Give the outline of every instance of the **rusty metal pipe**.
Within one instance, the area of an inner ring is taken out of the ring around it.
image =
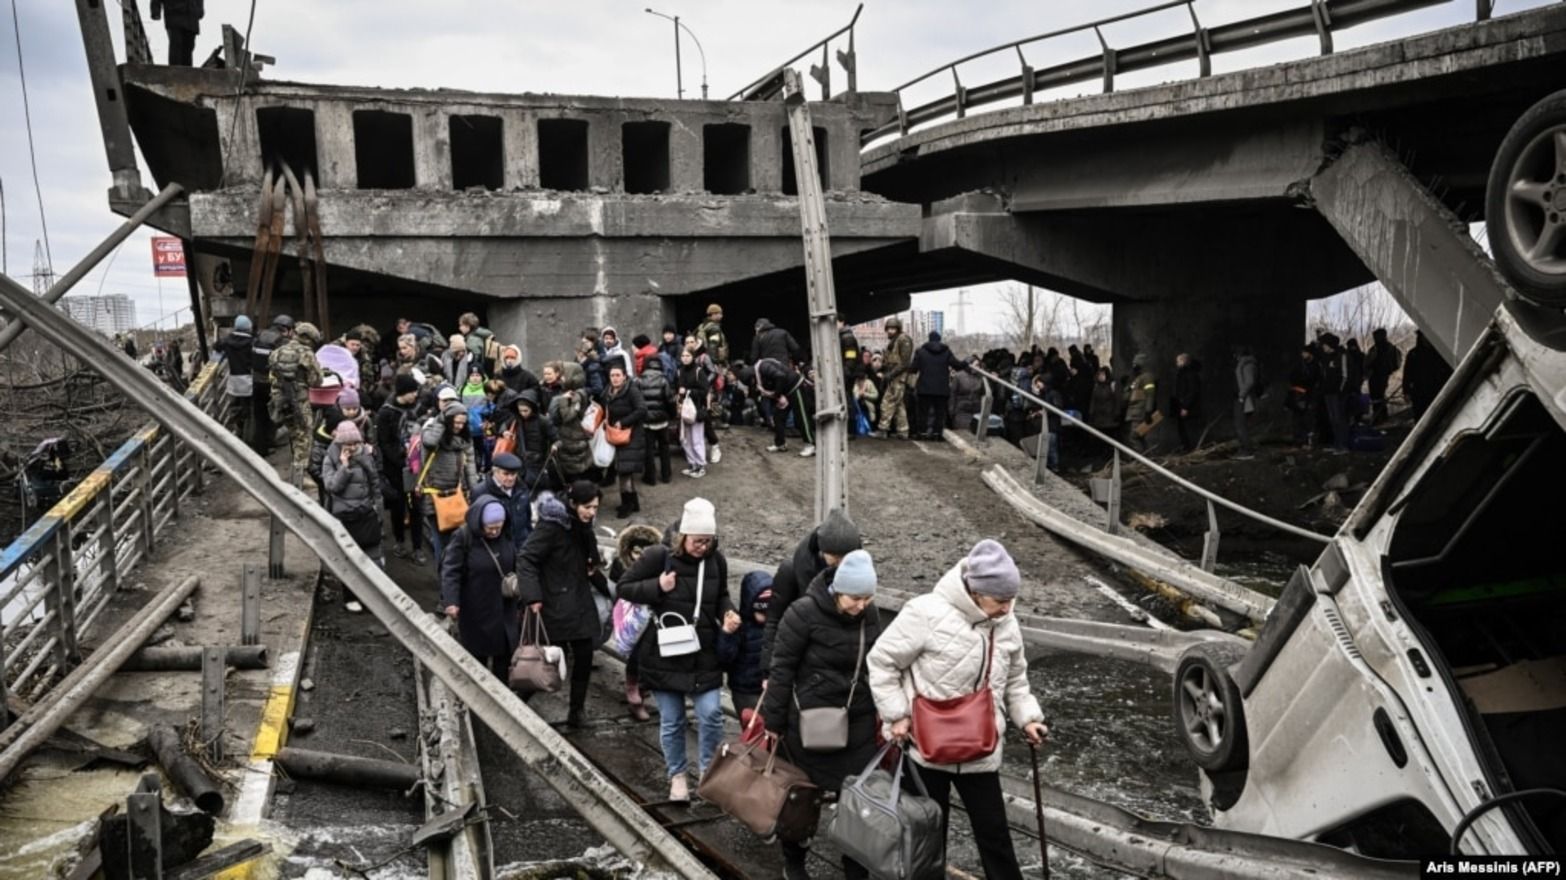
[[[123,671],[159,672],[164,671],[196,671],[202,668],[203,646],[181,646],[175,647],[157,646],[144,648],[130,656],[122,667]],[[226,660],[228,666],[234,669],[247,670],[265,669],[269,664],[265,645],[249,646],[226,646]]]
[[[284,746],[277,753],[273,761],[292,777],[310,779],[350,786],[364,786],[405,791],[414,787],[422,779],[419,766],[399,762],[350,756]]]
[[[200,763],[187,754],[180,736],[172,727],[161,725],[150,729],[148,736],[148,742],[159,764],[170,779],[187,794],[200,810],[214,816],[222,812],[225,802],[221,787],[210,777]]]
[[[191,576],[166,588],[110,638],[59,684],[46,699],[34,706],[0,733],[0,781],[5,780],[31,751],[46,742],[83,703],[88,699],[200,584],[199,577]]]

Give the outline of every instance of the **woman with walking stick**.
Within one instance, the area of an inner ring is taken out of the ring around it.
[[[998,542],[984,539],[942,577],[932,592],[912,599],[883,633],[867,657],[873,699],[892,739],[914,743],[910,751],[931,796],[940,806],[949,829],[950,791],[955,787],[967,811],[985,874],[991,880],[1020,880],[1022,875],[1009,830],[999,771],[1001,764],[1000,733],[1008,716],[1032,744],[1042,743],[1048,732],[1039,704],[1030,690],[1021,631],[1012,611],[1021,581],[1015,562]]]

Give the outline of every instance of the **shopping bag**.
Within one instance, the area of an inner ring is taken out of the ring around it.
[[[946,875],[941,806],[930,798],[916,766],[904,752],[892,773],[878,767],[893,745],[889,743],[883,747],[859,775],[846,778],[828,828],[827,837],[847,856],[865,867],[876,880],[938,880]],[[920,795],[901,791],[903,767],[909,768]]]
[[[604,419],[605,414],[601,405],[595,402],[588,405],[581,418],[581,426],[584,432],[591,434],[597,431]]]
[[[612,610],[613,623],[613,632],[609,646],[612,652],[623,659],[630,659],[647,627],[651,614],[647,606],[629,602],[623,599],[617,599]]]
[[[594,464],[599,467],[608,467],[614,463],[615,455],[615,447],[609,443],[604,430],[601,426],[593,434],[591,440],[591,448]]]

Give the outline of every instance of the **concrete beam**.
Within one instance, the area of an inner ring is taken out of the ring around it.
[[[1120,213],[1106,211],[1022,216],[1005,212],[1000,196],[973,194],[933,205],[921,228],[920,253],[959,256],[992,265],[998,274],[1095,301],[1147,300],[1181,296],[1237,300],[1257,297],[1297,300],[1327,296],[1370,280],[1370,275],[1324,223],[1281,199],[1256,204],[1192,211]]]
[[[456,290],[495,298],[588,298],[596,295],[689,294],[747,280],[759,273],[798,271],[803,264],[797,238],[665,238],[513,238],[335,237],[326,241],[325,254],[331,266],[446,290]],[[252,243],[239,237],[204,241],[205,247],[240,259]],[[896,238],[835,242],[834,253],[845,255],[893,244]],[[292,241],[284,250],[292,254]]]
[[[1503,301],[1516,297],[1487,255],[1467,232],[1467,226],[1430,193],[1386,147],[1372,142],[1347,145],[1340,155],[1308,182],[1308,194],[1317,209],[1385,286],[1447,361],[1455,364],[1480,337]]]
[[[1566,76],[1566,5],[1553,4],[1475,25],[1466,25],[1325,56],[1152,87],[985,112],[933,126],[866,150],[863,163],[866,189],[891,193],[879,176],[905,165],[911,172],[930,157],[991,141],[1112,127],[1127,131],[1132,124],[1164,120],[1188,121],[1204,114],[1288,108],[1297,117],[1304,101],[1322,118],[1447,99],[1458,94],[1487,94],[1510,88],[1546,93]],[[1516,75],[1523,67],[1538,76]],[[1095,145],[1104,143],[1105,133],[1099,131]]]
[[[363,237],[568,238],[578,237],[679,239],[684,238],[798,238],[798,210],[796,197],[776,195],[717,196],[695,195],[645,196],[520,193],[447,193],[338,190],[320,193],[320,221],[324,236],[330,239]],[[912,239],[919,235],[921,207],[859,194],[834,194],[826,204],[835,239]],[[197,239],[253,239],[255,230],[255,196],[252,189],[236,189],[194,194],[191,199],[191,230]]]
[[[1019,212],[1103,208],[1127,208],[1279,198],[1292,184],[1311,175],[1321,165],[1325,126],[1317,118],[1283,120],[1272,126],[1230,123],[1191,125],[1177,137],[1159,136],[1154,150],[1144,137],[1106,137],[1097,139],[1090,150],[1064,144],[1040,144],[1040,149],[1001,165],[1012,182],[1008,185],[1010,211]],[[996,168],[974,163],[967,166],[993,175]]]

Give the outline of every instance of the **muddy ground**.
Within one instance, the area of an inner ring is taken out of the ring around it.
[[[1081,580],[1086,576],[1109,578],[1106,567],[1023,520],[979,479],[983,467],[944,442],[861,440],[849,443],[849,509],[875,562],[881,584],[910,592],[925,592],[980,539],[997,538],[1013,553],[1025,581],[1020,609],[1032,613],[1123,621],[1126,615]],[[599,523],[618,529],[628,522],[643,521],[663,527],[675,522],[685,501],[700,494],[716,503],[722,550],[731,557],[776,566],[813,527],[815,460],[799,457],[797,439],[786,453],[766,453],[770,432],[742,426],[722,433],[723,458],[699,481],[681,476],[679,459],[674,462],[673,484],[639,488],[643,513],[628,521],[613,518],[619,492],[607,488]]]

